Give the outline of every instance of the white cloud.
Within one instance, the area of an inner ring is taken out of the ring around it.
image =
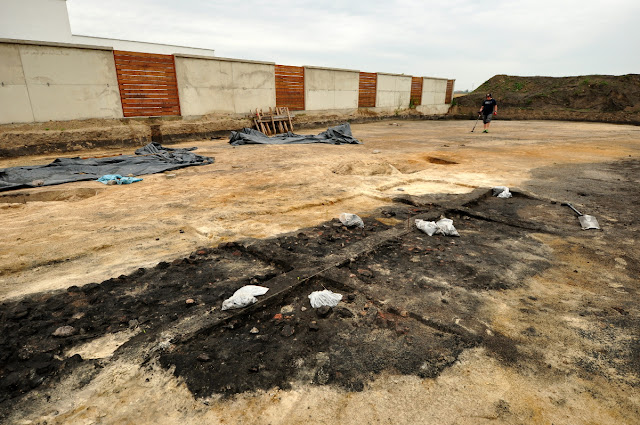
[[[374,72],[388,72],[456,78],[456,87],[462,89],[475,87],[495,74],[538,75],[556,76],[601,73],[619,74],[637,72],[640,62],[635,52],[640,49],[640,30],[635,21],[640,14],[640,3],[635,0],[611,0],[606,3],[586,0],[496,0],[488,2],[466,0],[440,1],[397,0],[335,1],[302,0],[298,1],[274,0],[267,2],[253,0],[229,1],[184,0],[179,2],[166,0],[111,0],[68,0],[72,32],[78,34],[212,48],[221,56],[273,61],[281,64],[330,66]]]

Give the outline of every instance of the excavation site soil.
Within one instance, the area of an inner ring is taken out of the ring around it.
[[[0,193],[0,357],[0,422],[11,424],[171,424],[180,423],[273,424],[418,424],[640,424],[640,220],[640,126],[595,123],[494,120],[489,134],[471,131],[474,121],[385,121],[351,126],[361,145],[253,145],[232,147],[223,139],[204,139],[171,147],[197,147],[197,154],[216,158],[214,164],[143,176],[139,183],[114,187],[91,181]],[[270,290],[247,308],[221,310],[222,302],[244,285],[262,285]],[[416,228],[415,220],[437,221],[442,217],[452,219],[460,237],[429,236]],[[343,295],[336,307],[312,308],[308,295],[324,289]],[[0,159],[0,168],[48,163],[59,154]],[[582,230],[577,216],[564,202],[596,218],[602,230]],[[130,154],[136,147],[82,151],[82,157]],[[337,218],[344,211],[361,216],[365,227],[345,227]],[[493,186],[508,186],[514,197],[504,199],[491,196]],[[300,132],[314,135],[320,128]]]

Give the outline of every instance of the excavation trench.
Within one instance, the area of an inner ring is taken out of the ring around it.
[[[115,357],[135,355],[158,362],[182,378],[195,396],[227,395],[274,387],[287,388],[294,382],[337,385],[348,390],[361,391],[372,378],[383,371],[433,378],[454,362],[465,348],[484,345],[506,362],[514,362],[519,354],[514,342],[492,330],[475,317],[483,302],[477,294],[487,290],[506,290],[521,287],[527,278],[545,270],[550,264],[549,253],[521,225],[521,216],[542,208],[558,215],[561,206],[520,192],[510,200],[490,198],[484,188],[467,195],[443,197],[407,197],[364,218],[365,229],[348,229],[335,220],[274,238],[242,241],[196,251],[187,257],[109,280],[3,303],[0,319],[3,346],[0,385],[4,412],[13,400],[37,388],[53,385],[59,377],[72,373],[79,364],[95,363],[97,368]],[[270,290],[256,305],[240,310],[220,311],[221,302],[246,283],[268,286]],[[436,219],[442,215],[453,218],[461,237],[428,236],[413,227],[414,218]],[[111,334],[131,336],[101,358],[82,359],[80,347]],[[325,288],[344,294],[343,301],[325,316],[309,306],[308,294]],[[538,217],[539,230],[562,234],[576,230],[572,227],[544,226],[545,217]],[[66,337],[51,336],[61,325],[74,328]],[[504,264],[517,265],[506,270]]]

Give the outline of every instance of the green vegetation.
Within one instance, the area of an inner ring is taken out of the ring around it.
[[[455,98],[454,98],[451,103],[451,105],[452,107],[457,105],[457,102]]]
[[[591,81],[589,79],[585,79],[580,83],[583,85],[588,85],[586,86],[590,85]]]
[[[524,84],[520,82],[515,82],[513,86],[515,91],[519,91],[523,89],[524,88]]]

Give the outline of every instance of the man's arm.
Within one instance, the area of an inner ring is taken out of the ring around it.
[[[494,109],[493,114],[496,115],[497,115],[498,108],[497,106],[497,102],[494,106]]]

